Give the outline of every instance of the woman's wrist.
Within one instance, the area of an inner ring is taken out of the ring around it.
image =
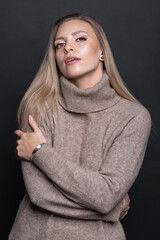
[[[46,143],[42,142],[44,143],[39,144],[33,151],[32,153],[33,155]]]

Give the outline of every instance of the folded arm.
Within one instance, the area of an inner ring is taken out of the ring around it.
[[[122,202],[121,202],[108,214],[107,215],[101,214],[91,209],[86,208],[73,201],[65,196],[61,190],[54,183],[49,180],[43,172],[30,162],[22,160],[22,168],[24,180],[27,192],[32,203],[39,207],[48,211],[53,214],[65,217],[77,219],[96,220],[103,220],[113,222],[115,222],[119,220],[120,214],[122,210]]]
[[[64,158],[65,154],[63,154],[63,159],[57,151],[56,153],[56,148],[52,146],[50,137],[46,136],[47,142],[32,158],[25,159],[33,162],[22,163],[26,187],[32,201],[37,205],[54,213],[64,214],[64,207],[70,209],[82,210],[83,214],[81,215],[76,215],[81,217],[87,214],[87,218],[96,214],[109,221],[107,217],[119,218],[122,206],[122,200],[134,181],[139,171],[143,158],[150,130],[151,121],[148,112],[144,111],[133,118],[128,122],[120,135],[115,140],[105,158],[100,170],[96,172],[73,163],[72,161],[68,161]],[[36,178],[31,182],[29,171],[29,169],[32,165],[34,171],[37,171]],[[21,143],[18,144],[18,147],[23,150],[23,144],[24,145],[27,133],[24,138],[20,132]],[[29,138],[35,138],[38,130],[33,126],[34,133],[30,133]],[[74,212],[66,214],[69,216],[73,216]],[[44,189],[48,189],[47,194],[43,193]],[[43,133],[48,132],[44,129]]]
[[[82,206],[76,202],[67,197],[59,187],[54,183],[36,166],[30,161],[22,160],[22,168],[24,180],[27,192],[32,203],[39,207],[48,211],[53,214],[65,217],[73,218],[78,219],[103,220],[113,222],[118,221],[122,210],[123,200],[109,213],[107,215],[101,214],[92,209]],[[42,133],[45,138],[45,140],[51,149],[53,149],[53,134],[54,130],[52,125],[52,130],[48,122],[43,123],[43,128],[41,125],[41,133],[39,133],[38,136],[41,136]],[[29,135],[29,139],[34,136],[35,132],[35,128],[32,136],[32,134]],[[29,149],[30,146],[27,145],[25,148]],[[53,122],[53,118],[49,120]]]
[[[63,157],[53,148],[47,143],[33,156],[32,161],[50,180],[54,184],[59,188],[68,199],[84,207],[105,215],[110,213],[115,208],[119,202],[121,202],[124,196],[128,191],[133,183],[138,173],[142,163],[145,151],[150,130],[151,122],[147,111],[143,111],[131,119],[127,124],[120,135],[115,140],[105,158],[102,166],[99,172],[94,171],[90,169],[84,169],[83,167],[76,164],[71,161],[68,161]]]

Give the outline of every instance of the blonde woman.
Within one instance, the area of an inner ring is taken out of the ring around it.
[[[149,113],[129,92],[122,81],[115,65],[113,57],[104,32],[97,22],[86,16],[78,14],[72,14],[58,20],[52,30],[47,52],[38,73],[23,98],[18,111],[19,130],[14,131],[19,138],[17,142],[17,152],[22,162],[22,167],[26,191],[26,195],[22,201],[8,240],[54,240],[126,240],[120,221],[127,214],[129,207],[129,198],[127,193],[135,180],[142,163],[150,131],[151,122]]]

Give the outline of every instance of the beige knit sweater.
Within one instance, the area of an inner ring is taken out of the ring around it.
[[[129,190],[137,176],[143,160],[151,125],[150,115],[146,109],[142,106],[124,99],[117,95],[114,90],[110,87],[108,77],[105,72],[103,78],[93,87],[83,90],[78,88],[62,76],[60,80],[60,95],[58,108],[50,119],[53,125],[50,127],[47,120],[43,126],[42,130],[48,142],[33,156],[32,162],[26,161],[22,161],[22,167],[25,185],[27,192],[21,204],[8,240],[125,240],[125,234],[119,221],[119,217],[122,207],[122,201],[124,196]]]

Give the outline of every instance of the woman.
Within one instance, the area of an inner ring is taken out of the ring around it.
[[[71,240],[99,240],[103,239],[116,240],[124,240],[125,236],[120,221],[126,214],[129,208],[129,198],[127,194],[139,171],[143,159],[150,130],[151,123],[150,116],[147,110],[135,100],[124,85],[117,71],[105,34],[100,26],[93,20],[86,16],[75,14],[64,17],[57,21],[52,31],[47,52],[37,75],[22,100],[18,111],[19,126],[20,130],[14,131],[19,138],[17,149],[18,155],[22,160],[22,169],[27,192],[21,204],[11,232],[9,238],[11,240],[27,240],[32,239],[36,240],[47,239],[63,240],[67,239]]]

